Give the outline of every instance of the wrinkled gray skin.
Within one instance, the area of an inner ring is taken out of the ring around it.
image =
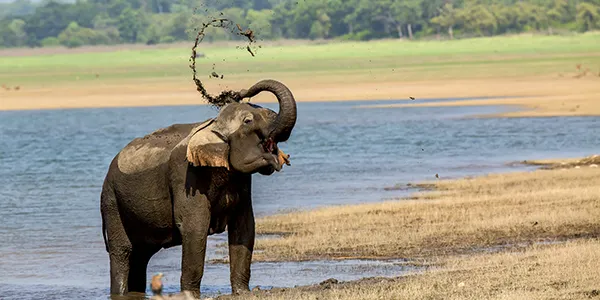
[[[101,197],[101,210],[105,243],[110,259],[111,295],[123,295],[129,292],[144,292],[146,288],[146,267],[151,256],[161,249],[182,244],[182,272],[180,282],[182,291],[189,291],[199,298],[204,267],[207,236],[228,230],[230,265],[230,280],[233,294],[249,290],[250,267],[255,237],[255,226],[251,200],[251,175],[258,172],[267,176],[281,169],[282,165],[277,157],[278,152],[277,143],[288,139],[296,122],[296,104],[291,92],[281,83],[271,80],[263,80],[252,87],[239,93],[240,98],[251,97],[262,91],[270,91],[277,96],[279,103],[279,115],[271,110],[247,103],[231,103],[222,108],[216,118],[201,123],[187,124],[177,124],[156,131],[142,138],[135,139],[119,152],[111,163],[103,185]],[[272,147],[265,146],[270,137],[275,143]]]

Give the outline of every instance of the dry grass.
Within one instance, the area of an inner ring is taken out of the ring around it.
[[[334,285],[327,288],[319,285],[281,290],[255,292],[251,295],[234,298],[249,299],[526,299],[530,300],[543,299],[577,299],[600,298],[600,273],[597,268],[600,257],[600,242],[596,240],[580,240],[558,245],[544,246],[531,246],[518,251],[451,258],[444,262],[443,267],[420,274],[391,279],[372,279]]]
[[[266,217],[257,222],[257,232],[263,234],[282,234],[284,237],[257,241],[256,261],[285,260],[302,260],[324,258],[351,258],[428,257],[470,252],[485,247],[543,240],[566,239],[578,237],[596,237],[600,235],[600,168],[582,168],[562,170],[544,170],[523,173],[491,175],[477,178],[433,182],[436,191],[420,193],[412,199],[370,204],[322,208],[318,210]]]
[[[395,257],[424,258],[433,266],[425,271],[394,278],[367,278],[352,282],[320,284],[302,287],[258,291],[238,297],[222,296],[218,298],[249,299],[539,299],[575,299],[600,298],[600,273],[597,268],[600,257],[600,172],[598,168],[585,167],[557,170],[540,170],[532,172],[492,175],[470,179],[439,181],[420,185],[434,190],[421,193],[409,200],[389,201],[384,203],[334,207],[263,218],[257,222],[258,233],[269,234],[281,233],[284,237],[257,241],[257,260],[296,260],[320,258],[342,258],[355,257],[386,258]],[[502,246],[491,252],[481,252],[482,247]],[[592,157],[579,160],[570,159],[567,163],[588,162]]]

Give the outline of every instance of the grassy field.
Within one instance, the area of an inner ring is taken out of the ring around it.
[[[563,165],[562,169],[491,175],[466,179],[446,180],[424,183],[421,187],[431,189],[408,199],[380,203],[329,207],[320,209],[266,217],[257,221],[257,232],[264,234],[280,234],[280,238],[263,239],[257,240],[255,260],[291,260],[369,258],[377,259],[402,258],[427,266],[426,270],[395,278],[369,278],[343,283],[318,284],[310,286],[255,292],[235,299],[582,299],[600,297],[600,274],[598,267],[600,256],[600,168],[594,167],[595,156],[582,159],[542,161],[536,163],[550,165]]]
[[[412,41],[390,40],[365,42],[307,43],[297,42],[265,43],[256,48],[256,56],[252,57],[246,50],[233,44],[201,45],[199,50],[207,56],[197,60],[200,77],[205,79],[210,92],[216,93],[221,90],[246,88],[258,80],[269,77],[287,83],[300,101],[395,99],[446,97],[527,96],[550,96],[563,97],[600,92],[600,77],[594,77],[600,70],[600,33],[589,33],[575,36],[529,36],[525,35],[444,41]],[[0,53],[0,84],[9,87],[8,91],[0,88],[0,109],[14,109],[199,104],[204,103],[195,90],[189,67],[191,44],[157,48],[134,46],[132,50],[110,48],[106,51],[83,52],[75,49],[73,53],[43,49],[29,52],[27,56],[21,56],[6,50]],[[578,64],[590,69],[588,76],[580,79],[573,79]],[[224,75],[223,79],[207,79],[213,68],[216,73]],[[255,102],[274,101],[274,98],[260,95]],[[568,88],[575,83],[579,84],[582,93]]]
[[[257,232],[261,234],[277,234],[283,237],[258,240],[256,260],[293,260],[367,258],[395,258],[399,257],[416,258],[468,253],[491,247],[516,245],[523,242],[550,240],[563,240],[576,237],[600,236],[600,168],[585,166],[578,169],[526,172],[513,174],[498,174],[468,179],[444,180],[422,185],[436,190],[415,194],[415,198],[371,204],[322,208],[317,210],[265,217],[257,222]]]
[[[358,73],[378,70],[391,73],[393,69],[397,69],[396,77],[409,78],[403,71],[409,71],[411,79],[440,79],[439,75],[445,74],[445,78],[539,74],[571,71],[577,63],[593,65],[600,72],[600,34],[577,35],[579,36],[517,36],[484,38],[449,41],[415,41],[411,42],[395,40],[297,45],[266,45],[257,50],[256,56],[252,57],[244,48],[237,48],[233,44],[217,46],[208,45],[199,48],[207,57],[198,59],[199,69],[209,74],[214,63],[217,69],[229,76],[242,76],[249,72],[255,75],[265,73]],[[101,74],[101,80],[113,80],[175,77],[190,78],[190,71],[188,67],[192,43],[188,47],[178,46],[174,48],[123,50],[119,51],[21,56],[0,56],[0,81],[9,84],[44,84],[71,83],[78,75],[80,81],[95,80],[95,74]]]

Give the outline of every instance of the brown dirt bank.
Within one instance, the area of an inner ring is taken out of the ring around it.
[[[207,89],[212,93],[226,89],[236,90],[249,87],[259,79],[274,78],[283,82],[291,88],[298,102],[321,101],[387,100],[405,100],[411,103],[377,106],[378,107],[472,105],[521,105],[534,109],[515,113],[508,115],[515,116],[540,115],[600,115],[600,81],[586,78],[579,79],[527,77],[523,78],[440,80],[400,81],[387,77],[377,79],[364,74],[315,74],[311,76],[292,76],[288,74],[269,74],[261,76],[254,75],[238,76],[216,82],[208,82]],[[170,105],[198,105],[205,104],[191,80],[173,79],[150,80],[104,81],[96,83],[74,83],[71,87],[66,85],[31,88],[22,85],[18,91],[0,89],[0,110],[54,109],[63,108],[157,106]],[[419,99],[434,98],[455,98],[458,97],[529,97],[486,100],[475,100],[439,103],[418,103]],[[271,95],[261,94],[251,100],[256,103],[276,101]],[[415,96],[416,100],[412,101],[408,98]]]

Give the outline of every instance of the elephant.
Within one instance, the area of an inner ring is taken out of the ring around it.
[[[221,107],[216,117],[198,123],[173,125],[132,140],[111,161],[102,186],[100,206],[103,238],[110,263],[110,295],[123,295],[133,292],[145,293],[146,271],[150,258],[161,249],[182,245],[180,288],[198,298],[204,269],[207,236],[227,231],[229,252],[230,282],[233,295],[249,291],[250,269],[255,239],[255,223],[251,195],[251,176],[256,173],[268,176],[280,171],[285,163],[289,166],[289,156],[279,149],[277,143],[288,141],[296,122],[297,114],[296,102],[290,90],[280,82],[266,78],[246,90],[230,93],[227,104]],[[275,94],[279,104],[279,112],[240,100],[257,95],[264,90]]]

